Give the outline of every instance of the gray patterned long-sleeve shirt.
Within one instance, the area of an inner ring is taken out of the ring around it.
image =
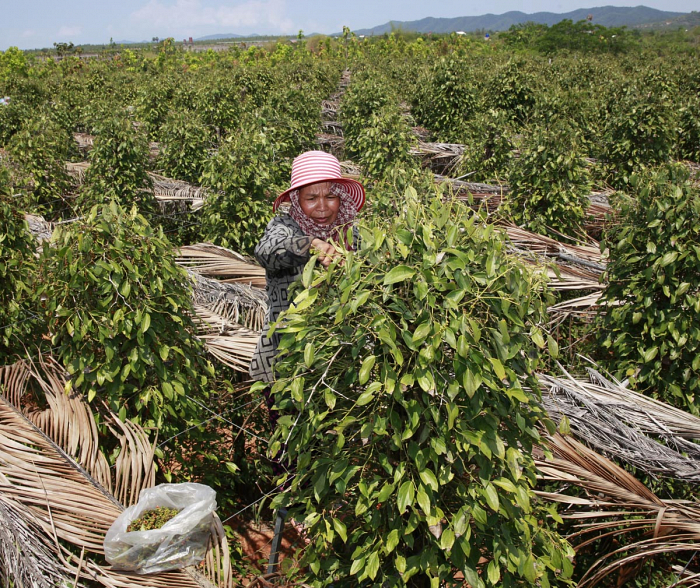
[[[282,213],[271,220],[255,250],[255,257],[266,270],[266,290],[268,298],[268,310],[262,333],[251,362],[249,372],[252,379],[270,382],[274,381],[273,366],[281,336],[276,332],[271,337],[267,336],[269,326],[277,320],[281,312],[289,308],[288,288],[301,274],[306,263],[310,257],[310,250],[313,237],[306,235],[295,221],[287,213]]]

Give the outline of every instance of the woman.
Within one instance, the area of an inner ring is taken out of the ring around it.
[[[277,332],[268,338],[269,326],[276,322],[281,312],[289,308],[288,288],[301,274],[313,251],[320,253],[319,260],[324,267],[328,267],[337,253],[329,241],[339,241],[343,240],[356,215],[365,203],[365,192],[363,186],[355,180],[342,178],[339,160],[332,155],[321,151],[310,151],[300,155],[293,161],[290,188],[278,196],[272,208],[277,212],[281,204],[289,202],[289,211],[278,214],[267,226],[264,235],[255,250],[255,256],[266,270],[266,290],[268,297],[268,311],[262,333],[252,359],[249,372],[252,378],[270,383],[274,381],[273,367],[280,336]],[[271,420],[275,423],[276,415],[271,412]]]

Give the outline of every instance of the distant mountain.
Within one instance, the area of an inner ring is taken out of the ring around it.
[[[685,13],[663,11],[642,6],[632,7],[620,7],[606,6],[594,8],[580,9],[571,12],[560,14],[548,12],[541,12],[530,14],[517,11],[508,12],[500,15],[488,14],[481,16],[473,16],[449,18],[434,18],[430,17],[415,21],[392,21],[372,28],[355,30],[356,35],[381,35],[397,28],[422,33],[446,33],[459,31],[470,32],[479,30],[492,31],[504,31],[514,25],[532,22],[551,26],[567,18],[575,22],[586,19],[591,14],[593,23],[609,27],[626,26],[630,27],[660,22],[677,18],[685,15]]]

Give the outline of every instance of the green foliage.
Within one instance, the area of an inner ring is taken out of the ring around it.
[[[144,124],[145,130],[147,135],[150,140],[157,140],[160,133],[160,129],[167,117],[174,91],[174,88],[169,84],[158,79],[154,82],[141,87],[136,98],[135,111],[137,119]]]
[[[31,115],[31,108],[19,100],[11,100],[10,104],[3,105],[0,109],[0,144],[4,145],[8,143],[12,136],[18,132],[26,121]]]
[[[675,122],[666,95],[655,93],[646,88],[631,87],[623,87],[620,92],[613,94],[609,108],[610,113],[603,136],[603,143],[600,148],[602,158],[608,166],[610,183],[617,187],[623,187],[628,183],[631,175],[646,166],[668,162],[674,144]]]
[[[695,162],[700,162],[700,98],[697,96],[692,96],[680,110],[679,117],[679,125],[678,154],[682,159],[686,159]]]
[[[477,108],[477,102],[475,84],[466,63],[453,55],[442,59],[435,65],[425,81],[419,87],[413,101],[413,113],[420,124],[435,132],[440,139],[446,142],[459,142],[463,137],[465,125],[474,114]]]
[[[27,77],[29,70],[29,66],[24,52],[20,50],[15,46],[11,46],[4,52],[0,51],[0,84],[4,84],[13,77]]]
[[[533,77],[526,69],[526,64],[523,60],[515,59],[510,59],[507,63],[499,68],[488,84],[489,99],[488,103],[506,112],[511,119],[525,122],[536,102]]]
[[[302,559],[311,585],[435,586],[452,581],[459,570],[472,586],[548,585],[571,574],[571,549],[547,524],[548,517],[532,491],[537,477],[531,453],[540,440],[536,425],[544,416],[537,401],[535,370],[540,363],[534,341],[546,345],[536,324],[545,317],[544,284],[508,254],[505,236],[465,206],[438,197],[423,205],[412,188],[405,193],[399,215],[362,227],[359,252],[347,252],[327,271],[315,269],[315,257],[306,265],[293,310],[285,314],[273,395],[283,414],[270,447],[271,455],[284,448],[284,460],[296,468],[289,491],[277,497],[276,503],[291,503],[290,515],[305,523],[310,541]]]
[[[416,139],[406,121],[401,115],[397,109],[388,107],[370,115],[366,126],[352,142],[348,139],[347,148],[352,151],[359,154],[359,161],[368,177],[373,178],[383,178],[390,169],[400,167],[407,170],[417,170],[419,166],[418,160],[410,154],[409,150],[415,144]]]
[[[383,83],[374,76],[369,75],[355,80],[348,88],[343,99],[341,110],[341,118],[346,139],[348,154],[353,157],[361,154],[352,150],[352,146],[361,133],[365,130],[372,115],[379,113],[390,103],[390,93]]]
[[[688,179],[688,171],[679,165],[667,167],[650,176],[633,177],[633,185],[637,190],[637,198],[623,209],[624,225],[607,238],[605,244],[610,249],[610,260],[607,271],[608,285],[604,293],[598,340],[607,351],[600,359],[621,379],[629,378],[639,390],[696,414],[700,414],[700,239],[700,191]]]
[[[552,54],[562,50],[577,51],[585,53],[611,53],[615,54],[625,52],[631,48],[632,44],[631,34],[625,28],[617,27],[606,27],[583,20],[575,23],[569,19],[565,19],[544,30],[543,34],[536,40],[535,45],[538,51],[547,54]]]
[[[23,195],[22,206],[29,212],[55,218],[65,206],[63,199],[72,188],[72,181],[66,170],[66,163],[74,147],[72,137],[62,128],[45,116],[27,120],[20,130],[9,141],[8,148],[13,160],[18,166],[18,177],[15,183]]]
[[[128,119],[120,117],[111,117],[104,120],[97,130],[97,135],[92,149],[89,154],[90,167],[85,175],[85,180],[79,201],[82,208],[88,210],[94,205],[114,201],[121,206],[129,207],[136,202],[141,212],[152,213],[155,209],[155,198],[152,192],[152,183],[146,171],[148,158],[148,145],[144,136],[134,128]]]
[[[289,178],[290,164],[288,160],[279,160],[279,150],[284,148],[276,141],[276,132],[274,128],[260,127],[259,121],[248,121],[238,134],[227,137],[216,155],[208,163],[203,175],[203,184],[213,189],[217,193],[207,199],[203,211],[201,233],[204,240],[242,252],[252,254],[259,237],[272,216],[272,201],[277,192]]]
[[[160,153],[157,162],[158,167],[164,175],[195,184],[199,183],[204,165],[212,146],[212,139],[210,131],[196,114],[188,112],[173,112],[166,121],[161,129]]]
[[[502,181],[506,178],[511,161],[514,147],[511,138],[511,125],[508,116],[502,111],[490,109],[484,113],[477,115],[471,120],[464,131],[463,140],[465,144],[465,151],[458,166],[451,175],[460,176],[468,174],[466,181],[479,182],[495,182]]]
[[[0,253],[0,366],[13,362],[12,356],[23,351],[25,345],[30,343],[28,336],[32,330],[34,287],[35,261],[34,257],[35,243],[29,232],[23,216],[17,207],[17,200],[10,188],[8,170],[0,166]]]
[[[150,427],[158,427],[166,434],[200,412],[191,398],[201,397],[208,375],[213,375],[212,366],[201,357],[202,347],[193,333],[191,293],[192,283],[186,272],[175,263],[172,246],[159,229],[155,231],[133,206],[129,213],[113,201],[106,205],[93,207],[86,218],[58,229],[53,246],[45,245],[41,262],[45,317],[50,329],[55,353],[70,373],[73,388],[85,394],[90,402],[96,397],[104,400],[122,418],[129,418]]]
[[[580,149],[580,138],[578,133],[563,124],[559,123],[550,128],[538,127],[531,132],[522,147],[520,157],[513,161],[508,180],[511,190],[504,209],[516,223],[532,231],[547,235],[549,228],[574,238],[581,234],[591,186],[590,176]]]

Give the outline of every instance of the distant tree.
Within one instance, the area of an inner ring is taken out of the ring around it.
[[[74,50],[74,45],[72,42],[68,43],[62,42],[58,43],[54,42],[53,44],[58,55],[58,56],[62,57],[69,53],[72,53]]]
[[[155,36],[153,37],[152,38],[152,42],[157,43],[159,42],[159,37]]]

